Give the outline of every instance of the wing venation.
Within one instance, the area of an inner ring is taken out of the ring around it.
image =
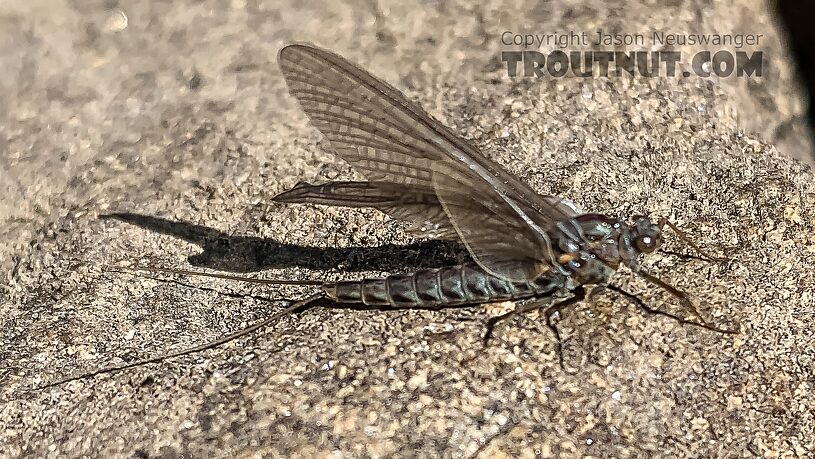
[[[302,185],[280,196],[288,202],[305,202],[376,208],[406,222],[420,234],[461,240],[479,265],[494,275],[514,280],[531,280],[538,276],[552,260],[547,231],[558,222],[575,216],[558,198],[540,195],[432,117],[396,89],[338,55],[309,45],[296,44],[284,47],[279,54],[280,66],[290,90],[311,120],[327,139],[336,153],[367,178],[370,182],[335,182],[324,185]]]

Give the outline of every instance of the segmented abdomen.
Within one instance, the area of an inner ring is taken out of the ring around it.
[[[422,308],[468,304],[474,304],[504,300],[519,299],[550,294],[566,285],[564,276],[551,270],[535,280],[527,282],[510,282],[490,275],[474,264],[466,264],[450,267],[420,270],[410,274],[399,274],[386,277],[323,284],[323,288],[328,297],[340,303],[360,303],[371,306],[389,306],[401,308]]]

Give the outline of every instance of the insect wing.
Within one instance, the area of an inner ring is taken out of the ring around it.
[[[457,240],[458,236],[437,197],[434,189],[416,185],[395,184],[388,182],[347,182],[339,181],[316,185],[300,182],[292,189],[274,197],[275,202],[304,203],[351,207],[368,207],[377,209],[396,219],[408,224],[407,231],[418,236],[440,239]],[[474,207],[473,212],[481,210]]]
[[[549,247],[549,242],[545,233],[532,222],[519,217],[519,213],[524,214],[523,210],[511,208],[509,199],[500,197],[491,189],[484,186],[472,174],[465,174],[442,163],[436,165],[433,177],[437,196],[461,240],[475,261],[490,274],[507,279],[520,281],[534,279],[548,269],[547,261],[551,256],[541,250]],[[462,190],[468,190],[468,200],[459,199]],[[472,202],[477,202],[480,208],[478,212],[472,212]]]
[[[430,189],[443,196],[445,212],[460,238],[482,268],[497,276],[512,280],[528,280],[536,277],[551,259],[551,251],[546,239],[546,230],[556,222],[570,217],[563,208],[542,197],[429,115],[394,88],[336,54],[307,45],[291,45],[280,50],[279,63],[291,91],[314,124],[328,140],[337,154],[373,182],[386,182]],[[517,269],[506,270],[506,261],[522,261],[529,264],[520,276]],[[508,244],[493,245],[497,241],[507,239]],[[478,214],[484,215],[484,221],[479,221]]]

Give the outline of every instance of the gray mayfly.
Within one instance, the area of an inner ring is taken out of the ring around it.
[[[279,54],[279,64],[291,93],[337,155],[368,179],[364,182],[344,181],[316,184],[301,183],[274,198],[275,202],[375,208],[408,225],[408,231],[419,236],[460,241],[466,248],[473,261],[463,264],[377,278],[331,282],[253,279],[245,277],[158,268],[137,268],[153,271],[231,279],[255,283],[309,285],[319,287],[319,291],[264,320],[214,342],[176,352],[103,369],[80,376],[63,379],[51,385],[154,362],[211,348],[268,325],[282,316],[321,300],[383,308],[438,308],[513,300],[530,300],[509,314],[545,307],[546,322],[560,340],[551,318],[561,309],[585,298],[586,285],[606,286],[612,273],[622,265],[674,295],[699,318],[687,295],[643,270],[638,262],[643,255],[654,252],[662,243],[662,228],[667,224],[699,253],[703,252],[664,218],[655,223],[643,215],[628,223],[602,214],[580,213],[570,201],[539,194],[435,119],[393,87],[335,53],[302,43],[285,46]],[[671,315],[678,320],[729,334],[704,322],[690,322]],[[498,320],[510,314],[490,319],[487,337]],[[640,302],[642,308],[655,312]]]

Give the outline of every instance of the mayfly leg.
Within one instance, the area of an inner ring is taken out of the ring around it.
[[[552,305],[547,308],[544,312],[546,319],[547,326],[552,332],[556,339],[556,351],[561,369],[565,370],[564,360],[562,350],[562,341],[560,333],[554,320],[556,317],[560,318],[562,310],[575,304],[585,299],[586,295],[585,289],[583,286],[579,286],[572,291],[573,296],[567,299]]]
[[[261,320],[242,329],[216,340],[192,347],[119,365],[113,365],[90,372],[68,377],[34,388],[34,390],[40,390],[61,385],[73,381],[91,378],[99,375],[112,373],[132,368],[204,351],[214,348],[248,335],[260,329],[268,326],[285,316],[311,306],[327,297],[325,293],[321,291],[291,304],[282,310],[265,319]],[[283,285],[322,285],[322,281],[303,281],[256,279],[230,275],[163,268],[142,267],[133,269],[151,272],[170,273],[235,280],[252,283]],[[108,269],[113,272],[128,272],[117,269]]]
[[[690,300],[687,293],[676,288],[656,277],[640,270],[637,274],[643,277],[647,280],[663,288],[677,298],[683,306],[699,319],[699,322],[686,319],[666,311],[660,310],[647,305],[642,299],[633,294],[613,285],[607,285],[606,288],[621,294],[635,304],[637,307],[650,314],[660,315],[671,318],[682,324],[692,325],[716,332],[726,334],[738,334],[739,330],[732,330],[722,329],[708,323],[704,319]]]
[[[667,225],[669,227],[689,246],[695,250],[699,254],[707,261],[718,262],[725,262],[730,260],[726,257],[718,257],[709,253],[697,245],[685,232],[680,229],[666,217],[661,217],[658,223],[660,229]]]
[[[494,334],[495,329],[498,324],[516,315],[520,316],[525,313],[539,309],[545,308],[543,314],[546,319],[546,324],[553,334],[556,341],[556,351],[561,369],[565,369],[561,346],[562,339],[555,320],[562,315],[562,311],[585,299],[586,293],[584,286],[579,286],[571,291],[572,296],[568,298],[552,304],[552,297],[542,297],[522,305],[511,311],[501,315],[488,319],[486,330],[483,341],[483,346],[486,348],[490,340]]]
[[[523,316],[523,314],[539,309],[552,304],[552,298],[548,297],[541,297],[517,306],[517,307],[508,312],[488,319],[486,326],[486,330],[483,339],[483,346],[487,347],[490,341],[494,337],[496,327],[500,324],[515,316]]]

